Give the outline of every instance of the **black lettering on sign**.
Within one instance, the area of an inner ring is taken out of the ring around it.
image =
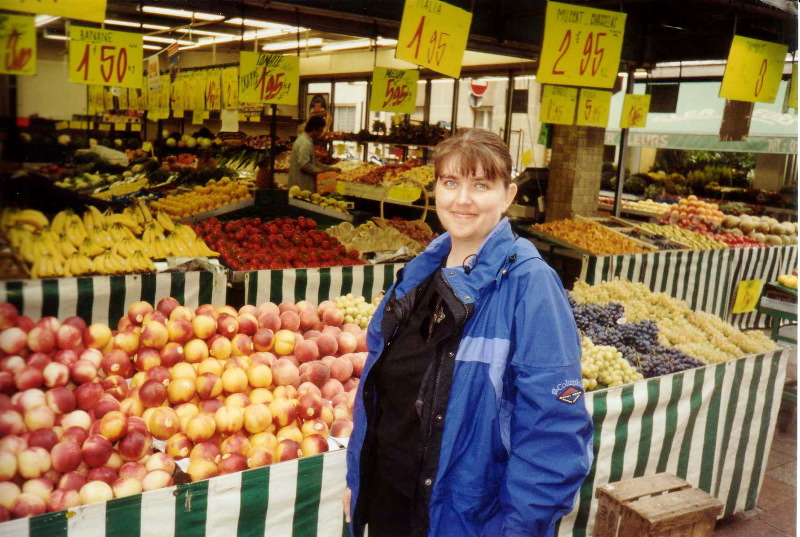
[[[557,11],[556,19],[561,22],[572,23],[576,23],[580,24],[582,22],[583,12],[577,10],[567,9],[563,9],[559,8]]]

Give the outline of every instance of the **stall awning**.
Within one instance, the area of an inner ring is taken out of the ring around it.
[[[641,133],[642,128],[629,131],[628,146],[633,147],[648,147],[691,150],[744,152],[784,154],[796,154],[798,149],[798,142],[797,137],[783,136],[751,136],[747,141],[735,142],[721,142],[718,135],[704,134],[653,132],[646,131]],[[605,136],[605,145],[619,145],[620,131],[607,130]]]

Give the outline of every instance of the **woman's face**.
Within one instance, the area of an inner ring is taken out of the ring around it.
[[[462,174],[455,163],[451,162],[446,164],[436,183],[435,194],[437,214],[442,225],[450,234],[453,242],[467,243],[476,248],[481,244],[498,222],[513,200],[518,187],[512,183],[507,189],[502,180],[484,176],[482,168],[477,169],[474,176],[470,177]]]

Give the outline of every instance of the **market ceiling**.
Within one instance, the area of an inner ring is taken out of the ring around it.
[[[744,36],[788,45],[791,52],[797,50],[797,2],[785,0],[561,0],[567,3],[628,13],[622,59],[642,68],[663,62],[726,59],[733,33]],[[234,0],[108,0],[108,18],[124,18],[176,26],[189,22],[142,12],[143,7],[171,8],[224,15],[225,20],[204,22],[203,30],[225,32],[237,31],[231,20],[249,19],[281,23],[289,26],[310,29],[309,36],[341,39],[345,36],[396,38],[404,4],[404,0],[301,0],[285,2]],[[468,49],[531,59],[538,59],[542,35],[546,0],[449,0],[453,4],[478,14],[473,19]],[[282,39],[297,38],[294,34],[283,34]],[[237,48],[246,46],[237,42],[227,44]]]

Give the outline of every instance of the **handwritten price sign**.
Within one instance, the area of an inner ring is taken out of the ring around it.
[[[14,15],[0,14],[0,73],[4,74],[27,75],[34,75],[36,71],[36,29],[33,17]]]
[[[734,36],[731,46],[719,94],[720,98],[751,102],[773,103],[776,98],[782,76],[785,57],[789,46],[738,36]]]
[[[798,63],[792,64],[792,68],[789,85],[787,91],[788,91],[787,100],[787,107],[789,108],[798,109]]]
[[[545,29],[537,81],[543,84],[554,84],[608,88],[613,87],[618,72],[627,14],[553,2],[548,2],[545,19]]]
[[[402,17],[395,57],[455,78],[460,76],[461,66],[468,39],[472,17],[471,13],[441,1],[435,0],[406,0]]]
[[[298,105],[299,67],[299,59],[295,56],[285,56],[277,54],[262,54],[254,52],[240,52],[239,77],[239,99],[245,103],[261,103]]]
[[[754,311],[760,299],[762,284],[762,280],[749,280],[745,281],[740,281],[738,285],[732,313],[737,314],[750,312]]]
[[[419,72],[415,70],[394,69],[376,66],[373,71],[372,84],[372,90],[369,110],[374,111],[385,111],[399,113],[412,114],[416,109],[417,83],[419,79]]]
[[[566,87],[546,85],[543,89],[541,106],[539,119],[541,123],[546,123],[568,125],[574,124],[575,113],[577,105],[578,89]]]
[[[620,119],[620,128],[642,128],[646,126],[647,116],[649,110],[651,95],[640,95],[626,94],[624,98],[622,112]]]
[[[105,18],[106,6],[106,0],[38,0],[34,1],[26,0],[0,0],[0,9],[30,13],[53,15],[65,18],[99,22],[103,22]]]
[[[132,87],[140,87],[143,74],[142,35],[83,27],[72,25],[70,29],[69,58],[69,81],[75,83],[109,86]]]
[[[207,72],[206,83],[206,93],[205,97],[207,110],[221,110],[221,81],[220,70],[216,70],[211,70]]]
[[[576,124],[580,126],[601,127],[607,127],[609,115],[612,92],[608,91],[581,88],[580,92],[576,120]]]
[[[237,67],[229,67],[222,70],[221,85],[222,83],[222,93],[223,109],[236,110],[239,106],[239,88],[238,75],[239,71]]]

